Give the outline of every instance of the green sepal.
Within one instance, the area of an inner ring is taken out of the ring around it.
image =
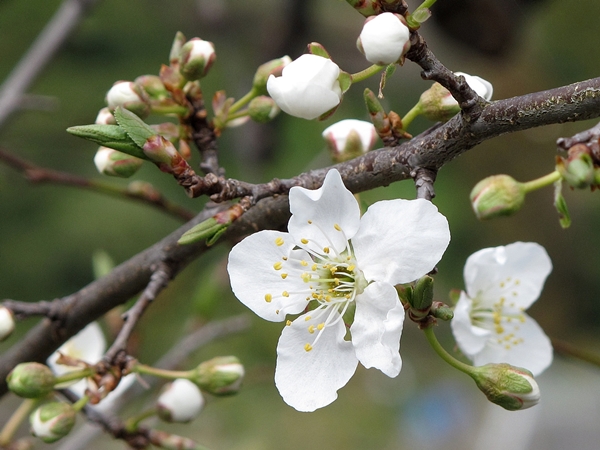
[[[322,44],[315,42],[313,42],[308,44],[308,52],[311,54],[323,57],[327,59],[331,59],[331,57],[327,51]]]
[[[338,77],[338,82],[339,82],[342,93],[342,94],[348,91],[352,84],[352,77],[349,73],[344,71],[340,71],[340,75]]]
[[[454,315],[453,309],[447,305],[441,302],[433,302],[430,312],[435,318],[446,321],[453,319]]]
[[[396,285],[395,288],[402,303],[405,304],[412,304],[413,292],[413,290],[412,286],[408,285]]]
[[[74,126],[67,129],[67,132],[73,135],[93,142],[105,147],[111,148],[142,159],[147,160],[142,150],[129,136],[124,129],[117,125],[94,124],[92,125]]]
[[[433,300],[433,278],[427,275],[425,275],[418,280],[414,288],[412,302],[410,303],[412,308],[421,311],[429,310],[432,304]]]
[[[118,124],[139,147],[143,147],[149,138],[158,134],[137,115],[130,111],[121,107],[117,107],[113,113]]]
[[[554,193],[554,205],[559,215],[559,222],[562,228],[564,229],[568,228],[571,224],[571,220],[567,205],[563,195],[562,194],[562,180],[559,180],[554,183],[555,188]]]

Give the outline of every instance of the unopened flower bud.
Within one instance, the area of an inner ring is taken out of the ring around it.
[[[248,106],[248,114],[253,121],[260,123],[268,123],[277,116],[280,111],[279,108],[273,99],[267,96],[258,96],[251,100]]]
[[[410,48],[410,32],[402,16],[388,12],[367,18],[357,42],[357,47],[369,62],[379,65],[386,65],[401,62],[402,58]]]
[[[488,177],[477,183],[471,192],[470,198],[474,212],[479,219],[488,219],[501,216],[508,216],[517,212],[522,206],[524,202],[526,193],[523,184],[518,182],[508,175],[497,175]]]
[[[99,111],[94,124],[111,125],[116,125],[116,120],[111,112],[108,107],[104,107]]]
[[[127,81],[120,81],[115,83],[106,95],[106,100],[109,110],[113,112],[119,106],[132,112],[142,118],[147,117],[150,112],[149,98],[143,89],[135,83]]]
[[[30,417],[31,430],[32,434],[47,443],[52,443],[69,434],[75,423],[76,417],[76,412],[70,404],[62,402],[52,402],[43,405],[34,411]]]
[[[189,379],[205,391],[215,395],[227,395],[237,393],[241,385],[244,375],[244,367],[236,357],[232,356],[218,357],[202,363],[195,369],[193,377]]]
[[[11,371],[7,377],[7,381],[9,389],[18,396],[25,398],[38,398],[46,395],[53,391],[56,380],[55,376],[49,367],[40,363],[32,362],[19,364]]]
[[[414,288],[410,303],[411,307],[411,312],[415,317],[424,316],[428,314],[433,302],[433,286],[434,282],[432,277],[426,275],[417,280]]]
[[[291,59],[288,55],[275,59],[261,65],[257,70],[254,76],[253,83],[253,89],[260,94],[267,94],[266,84],[270,75],[277,77],[281,76],[283,68],[293,61]]]
[[[0,306],[0,341],[3,341],[11,335],[15,328],[15,321],[11,310],[3,306]]]
[[[143,149],[145,155],[152,161],[158,164],[164,164],[171,165],[174,159],[177,159],[178,153],[174,145],[161,135],[155,135],[148,138],[142,149]]]
[[[151,99],[158,100],[164,99],[170,95],[169,91],[166,88],[160,77],[155,75],[144,75],[137,77],[134,81],[136,85],[141,86]]]
[[[352,119],[347,119],[338,122],[326,128],[322,134],[330,150],[332,157],[335,162],[341,162],[349,160],[362,155],[372,149],[377,138],[377,134],[374,125],[369,122]]]
[[[460,111],[460,106],[448,90],[438,83],[434,83],[431,88],[422,93],[419,102],[422,114],[430,120],[446,122]],[[480,96],[486,100],[490,100],[493,93],[493,86],[487,81],[479,77],[470,75],[460,72],[456,72],[455,75],[462,75],[471,88]]]
[[[97,151],[94,160],[97,169],[101,174],[118,177],[127,178],[136,173],[140,168],[142,166],[143,160],[133,156],[105,147],[100,147]]]
[[[508,364],[503,363],[501,364],[489,364],[479,367],[475,367],[471,375],[480,390],[485,394],[489,401],[511,411],[526,409],[535,405],[540,401],[540,391],[538,386],[531,373],[525,369],[512,366]]]
[[[582,189],[589,187],[596,183],[595,178],[596,173],[595,171],[594,164],[590,155],[586,153],[579,153],[568,159],[559,158],[556,167],[564,180],[572,187]]]
[[[381,6],[377,0],[346,0],[349,4],[355,8],[359,13],[366,17],[372,16],[378,14],[382,12]]]
[[[191,81],[197,80],[205,76],[216,58],[216,55],[213,43],[199,38],[193,38],[184,44],[181,50],[179,59],[180,63],[180,73],[187,79]]]
[[[177,379],[164,387],[157,401],[157,409],[159,417],[163,420],[169,422],[188,422],[194,419],[200,412],[204,405],[204,399],[198,387],[192,382],[186,379]]]

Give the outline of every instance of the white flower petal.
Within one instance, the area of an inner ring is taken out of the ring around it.
[[[504,332],[504,338],[501,337],[489,339],[485,347],[481,352],[474,356],[473,360],[475,365],[484,365],[488,363],[506,363],[527,369],[535,376],[539,375],[551,364],[553,357],[553,348],[549,339],[536,321],[524,313],[524,322],[520,323],[517,330],[513,328],[508,334]]]
[[[552,265],[549,256],[543,247],[536,243],[516,242],[507,246],[483,249],[471,255],[467,260],[464,270],[464,275],[467,293],[472,298],[479,297],[480,301],[492,304],[496,303],[502,298],[506,298],[506,306],[514,302],[513,309],[526,309],[539,297],[545,281],[552,269]]]
[[[454,310],[454,316],[450,323],[453,334],[459,347],[464,354],[471,358],[482,350],[485,346],[491,334],[489,330],[472,325],[470,314],[471,313],[473,301],[462,291]]]
[[[338,171],[334,169],[328,172],[320,189],[310,190],[299,187],[292,187],[289,194],[292,216],[288,225],[288,230],[300,247],[306,247],[323,254],[323,247],[333,247],[339,254],[346,248],[348,240],[354,236],[360,225],[360,211],[358,203],[351,192],[345,187]],[[307,239],[310,243],[304,244],[300,239]]]
[[[481,97],[488,101],[490,101],[493,94],[493,87],[491,83],[484,79],[480,77],[471,75],[461,72],[455,72],[455,75],[462,75],[471,88]]]
[[[405,312],[394,287],[387,283],[380,283],[376,282],[370,284],[356,299],[356,309],[354,321],[351,327],[352,341],[358,359],[365,368],[375,367],[390,377],[396,377],[401,369],[402,363],[399,352],[400,337],[402,332]]]
[[[396,63],[400,58],[410,37],[410,32],[407,26],[401,21],[399,17],[392,13],[386,12],[366,20],[359,38],[363,50],[366,58],[370,62],[374,64],[384,65]]]
[[[307,287],[300,275],[306,270],[301,264],[302,259],[310,262],[310,256],[302,250],[291,250],[295,245],[289,233],[266,230],[248,236],[234,247],[229,255],[228,268],[232,289],[237,298],[244,304],[262,318],[271,321],[284,321],[286,314],[299,314],[306,306]]]
[[[106,345],[105,338],[100,326],[97,322],[92,322],[71,338],[47,359],[48,366],[52,369],[55,374],[60,375],[76,370],[80,370],[80,368],[68,366],[55,363],[59,356],[59,352],[70,357],[81,360],[90,364],[94,364],[98,362],[104,354]]]
[[[449,227],[446,219],[431,202],[423,199],[411,200],[399,200],[394,200],[377,202],[370,207],[362,218],[360,228],[352,241],[357,261],[367,280],[385,281],[393,285],[410,282],[424,275],[433,269],[442,256],[450,241]]]
[[[285,402],[299,411],[309,412],[325,406],[333,402],[337,397],[337,390],[344,386],[355,372],[358,362],[351,342],[343,340],[347,330],[344,323],[341,319],[335,325],[324,328],[316,344],[314,341],[318,334],[318,330],[311,334],[308,330],[309,325],[316,327],[323,317],[304,320],[314,312],[298,317],[292,324],[284,328],[277,347],[277,365],[275,375],[275,383]],[[305,347],[307,343],[313,345],[312,350],[306,352]]]

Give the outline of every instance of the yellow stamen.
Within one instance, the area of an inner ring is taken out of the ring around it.
[[[282,237],[279,237],[275,239],[275,242],[277,246],[282,246],[284,243],[284,241]]]
[[[306,244],[304,245],[308,244],[309,241],[307,239],[303,238],[301,239],[301,243]]]
[[[282,296],[287,297],[289,297],[289,293],[287,291],[283,291],[282,294]]]
[[[338,231],[341,231],[341,227],[337,224],[334,224],[334,228]]]
[[[308,328],[309,333],[312,334],[315,332],[315,328],[314,325],[310,325]]]
[[[264,298],[267,303],[270,303],[272,300],[272,295],[268,293],[267,293]]]
[[[292,321],[288,320],[286,322],[286,326],[290,326],[292,325]]]
[[[282,267],[282,262],[279,261],[274,264],[273,263],[273,268],[276,270],[280,270]]]
[[[282,273],[281,276],[282,279],[286,279],[288,275],[287,273]]]
[[[310,352],[313,348],[308,342],[307,344],[305,344],[304,348],[306,352]]]

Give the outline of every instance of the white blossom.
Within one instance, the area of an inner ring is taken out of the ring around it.
[[[398,15],[388,12],[367,18],[357,42],[358,48],[365,56],[368,61],[374,64],[381,65],[396,64],[409,48],[410,31],[406,25]]]
[[[322,134],[323,137],[334,154],[339,160],[344,160],[359,156],[366,153],[372,149],[377,138],[377,134],[374,125],[370,122],[353,119],[347,119],[335,123],[324,130]],[[343,157],[347,154],[348,158]]]
[[[288,114],[309,120],[317,118],[337,106],[341,101],[342,93],[339,81],[340,70],[338,66],[330,60],[320,56],[309,54],[304,54],[284,67],[280,78],[270,74],[267,83],[267,89],[269,94],[281,109]]]
[[[510,245],[480,250],[469,257],[464,268],[466,292],[461,292],[451,323],[454,336],[461,351],[478,366],[490,363],[506,363],[514,366],[526,368],[535,376],[539,375],[551,364],[553,356],[551,342],[536,321],[524,312],[539,296],[545,281],[552,268],[551,261],[544,248],[535,243],[516,242]]]
[[[289,232],[261,231],[246,238],[231,250],[228,266],[232,288],[238,299],[261,317],[270,321],[284,321],[287,315],[302,314],[293,321],[287,320],[277,347],[276,385],[285,402],[301,411],[313,411],[329,404],[337,398],[337,390],[344,386],[352,376],[359,362],[367,368],[374,367],[391,377],[397,376],[401,368],[399,341],[404,321],[404,310],[393,285],[410,282],[429,272],[440,259],[450,240],[448,222],[431,203],[423,199],[382,201],[373,204],[361,218],[358,204],[352,193],[344,186],[339,172],[332,170],[327,173],[321,188],[315,190],[293,187],[289,192],[291,216],[288,226]],[[348,331],[345,321],[352,322]]]

